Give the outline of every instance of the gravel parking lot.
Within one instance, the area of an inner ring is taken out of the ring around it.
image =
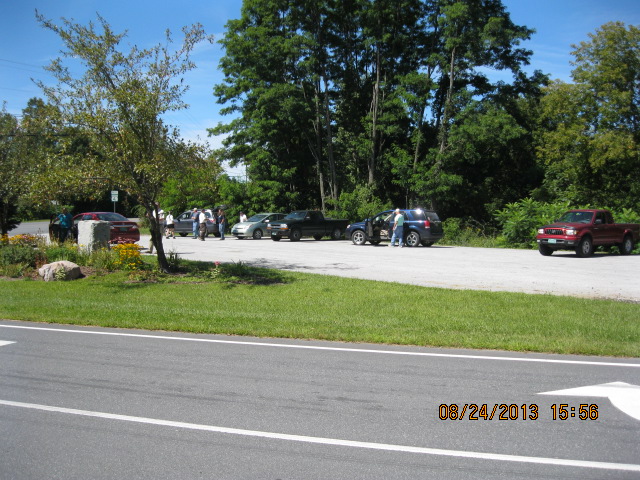
[[[558,252],[549,257],[544,257],[535,250],[495,249],[453,247],[437,244],[432,247],[402,248],[389,248],[387,244],[356,246],[346,240],[335,241],[306,239],[292,243],[287,240],[273,242],[268,238],[260,240],[238,240],[230,236],[223,241],[210,237],[203,243],[188,236],[164,241],[166,252],[175,251],[182,258],[197,260],[231,262],[241,261],[251,265],[287,270],[411,284],[433,287],[517,292],[611,299],[640,302],[640,255],[597,254],[589,258],[581,259],[571,252]],[[10,233],[44,233],[48,224],[41,222],[26,222]],[[146,248],[149,244],[149,236],[143,235],[139,243]]]
[[[262,240],[240,240],[230,237],[223,241],[211,237],[203,242],[187,237],[165,240],[165,251],[175,251],[181,258],[222,262],[241,261],[250,265],[295,271],[412,284],[430,287],[520,292],[622,300],[640,302],[640,255],[597,254],[590,258],[583,259],[570,252],[559,252],[545,258],[535,250],[467,248],[440,245],[412,248],[389,248],[387,244],[356,246],[345,240],[338,241],[305,239],[298,242]],[[148,246],[148,237],[142,237],[140,244]]]

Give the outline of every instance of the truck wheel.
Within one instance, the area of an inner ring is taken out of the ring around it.
[[[632,238],[631,235],[626,235],[623,240],[623,243],[619,245],[619,248],[620,254],[624,255],[628,255],[633,251],[634,247],[634,243]]]
[[[358,245],[364,245],[366,241],[366,237],[364,231],[360,230],[356,230],[352,233],[351,238],[353,244]]]
[[[275,236],[271,236],[271,239],[274,241],[280,241],[282,237],[277,235]]]
[[[544,256],[548,256],[552,255],[553,251],[551,248],[541,243],[540,245],[539,243],[539,253]]]
[[[334,240],[338,240],[341,238],[342,234],[342,232],[340,228],[336,228],[332,231],[331,235],[331,239]]]
[[[576,250],[576,254],[580,257],[584,258],[588,257],[592,255],[594,250],[592,240],[590,236],[584,236],[580,242]]]
[[[414,231],[410,231],[406,238],[405,243],[410,247],[416,247],[420,242],[420,237],[418,233]]]
[[[292,229],[290,233],[289,238],[291,242],[299,241],[302,235],[301,236],[301,231],[298,229]]]
[[[253,233],[253,239],[259,240],[262,238],[263,234],[262,230],[258,229],[255,229]]]

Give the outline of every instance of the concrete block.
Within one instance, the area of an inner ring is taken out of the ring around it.
[[[105,221],[87,220],[78,222],[78,245],[82,248],[89,252],[100,250],[100,249],[109,247],[110,233],[109,222]]]

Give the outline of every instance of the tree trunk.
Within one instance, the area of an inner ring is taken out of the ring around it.
[[[380,53],[378,48],[376,55],[376,80],[374,85],[372,102],[371,107],[372,124],[370,138],[371,145],[370,156],[368,163],[368,185],[373,185],[375,181],[375,174],[378,151],[377,152],[378,137],[377,120],[379,112],[380,78]]]
[[[338,199],[338,190],[336,169],[333,148],[333,137],[331,123],[329,99],[329,90],[327,77],[325,74],[324,79],[324,115],[327,150],[327,157],[329,168],[331,195],[332,198],[336,203]]]
[[[449,85],[446,96],[442,121],[440,125],[440,138],[439,147],[433,171],[433,175],[437,182],[442,170],[443,158],[444,153],[447,147],[448,141],[449,119],[451,115],[451,104],[454,85],[454,81],[456,52],[456,48],[454,47],[451,52],[449,75]],[[434,196],[430,194],[431,209],[436,210],[437,206],[437,202]]]
[[[321,159],[322,157],[322,108],[320,104],[320,83],[318,80],[316,83],[315,102],[315,118],[314,122],[315,144],[315,148],[311,147],[313,155],[316,161],[316,168],[318,176],[319,187],[321,202],[321,210],[323,213],[326,211],[325,200],[324,178]]]
[[[156,251],[158,266],[161,271],[165,273],[171,273],[169,264],[166,257],[163,244],[163,234],[161,224],[157,218],[158,212],[155,211],[156,215],[154,215],[154,210],[147,209],[147,214],[150,224],[151,241]]]

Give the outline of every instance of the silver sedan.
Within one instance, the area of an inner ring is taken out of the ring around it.
[[[250,238],[261,239],[266,232],[267,224],[271,221],[279,220],[285,217],[285,214],[279,213],[262,213],[251,216],[246,222],[242,222],[234,224],[231,230],[232,235],[239,239]]]

